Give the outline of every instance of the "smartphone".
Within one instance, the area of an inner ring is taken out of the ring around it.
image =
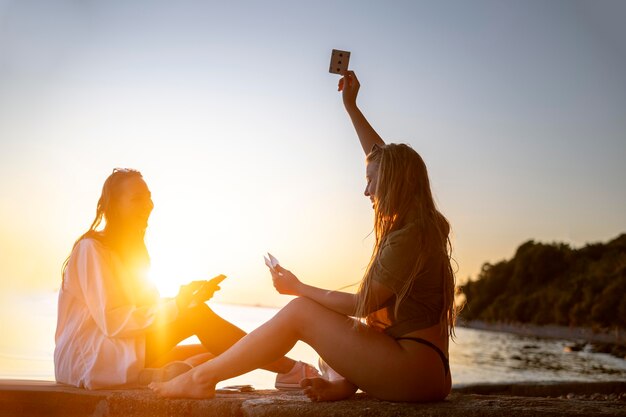
[[[331,53],[331,58],[330,62],[329,71],[331,73],[343,75],[347,71],[350,58],[350,52],[346,51],[333,49]]]
[[[268,251],[267,256],[264,256],[264,260],[266,265],[267,266],[274,272],[276,272],[275,267],[279,265],[279,261],[273,256],[272,256]]]
[[[221,274],[207,281],[203,281],[202,285],[199,286],[197,290],[193,292],[193,296],[194,296],[200,293],[205,290],[208,286],[216,286],[220,284],[223,280],[227,278],[227,276]]]
[[[221,274],[213,278],[211,278],[208,282],[207,280],[207,284],[211,284],[218,285],[224,280],[228,277],[225,275]]]

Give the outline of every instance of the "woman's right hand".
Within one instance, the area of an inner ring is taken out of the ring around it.
[[[272,276],[273,284],[275,288],[280,294],[289,295],[300,296],[300,287],[301,283],[297,277],[292,273],[279,265],[277,265],[274,270],[270,270]]]
[[[339,80],[338,91],[342,91],[342,96],[344,105],[347,109],[351,109],[356,107],[356,101],[358,93],[360,86],[358,79],[353,71],[346,71],[343,77]]]

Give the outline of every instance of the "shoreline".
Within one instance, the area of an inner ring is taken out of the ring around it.
[[[505,323],[499,322],[495,323],[487,322],[480,320],[459,320],[458,326],[464,328],[488,331],[514,334],[522,336],[549,339],[558,339],[567,340],[573,342],[572,346],[568,346],[572,351],[581,350],[588,344],[591,345],[591,350],[596,353],[607,353],[619,358],[626,359],[626,330],[622,329],[617,329],[610,331],[600,331],[589,328],[579,327],[570,327],[554,325],[543,325],[545,326],[521,323]]]

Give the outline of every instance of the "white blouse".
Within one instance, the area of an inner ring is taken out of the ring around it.
[[[56,345],[54,354],[55,376],[58,382],[91,389],[106,388],[123,385],[133,385],[137,383],[139,373],[145,366],[145,347],[146,333],[160,323],[168,323],[176,319],[178,312],[175,300],[161,300],[155,286],[147,281],[140,281],[129,272],[116,254],[98,241],[90,238],[85,238],[78,243],[72,252],[64,276],[63,284],[59,294],[57,326],[55,338]]]

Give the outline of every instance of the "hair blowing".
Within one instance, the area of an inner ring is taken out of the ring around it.
[[[376,314],[370,312],[370,306],[378,304],[373,299],[371,288],[373,271],[389,233],[404,226],[408,220],[416,223],[419,231],[418,239],[415,243],[415,255],[413,267],[400,292],[395,295],[394,315],[397,316],[399,306],[407,295],[418,278],[423,273],[428,257],[442,257],[445,261],[442,278],[443,296],[443,306],[440,317],[440,323],[443,333],[451,337],[455,336],[454,327],[459,309],[455,302],[455,277],[451,262],[452,247],[449,236],[450,226],[446,218],[437,210],[432,194],[426,166],[419,154],[409,146],[404,144],[388,144],[381,146],[375,146],[366,158],[367,162],[379,164],[374,207],[375,213],[374,220],[375,246],[364,277],[359,288],[357,303],[357,317],[365,317],[368,324],[377,326]]]

